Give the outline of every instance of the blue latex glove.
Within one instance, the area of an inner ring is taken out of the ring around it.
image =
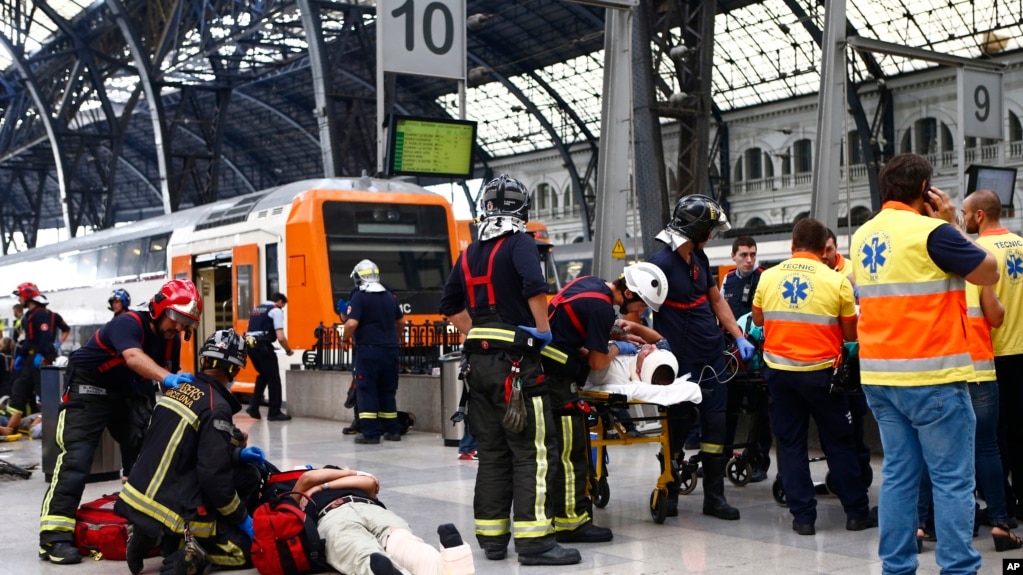
[[[238,527],[246,533],[250,539],[254,539],[254,532],[253,521],[251,516],[246,516],[245,520],[238,524]]]
[[[669,351],[670,353],[671,349],[669,343],[666,339],[662,339],[655,343],[655,347],[660,350]]]
[[[856,302],[858,302],[860,298],[859,290],[858,285],[854,285],[853,287],[854,293],[854,298]]]
[[[859,346],[858,342],[846,342],[843,344],[847,352],[848,357],[858,356],[858,350]]]
[[[542,342],[539,349],[541,349],[552,342],[552,334],[550,331],[544,332],[540,332],[537,328],[519,325],[518,328],[530,334]]]
[[[178,389],[182,383],[190,383],[194,381],[194,375],[190,373],[172,374],[167,375],[163,380],[163,386],[172,389]]]
[[[632,355],[638,353],[638,347],[634,344],[624,341],[615,341],[614,344],[619,348],[619,354],[623,354]]]
[[[13,366],[14,371],[21,371],[23,367],[23,357],[19,356],[15,358]]]
[[[265,462],[265,453],[258,447],[251,446],[242,449],[239,454],[239,460],[245,463],[250,463],[261,467]]]
[[[749,342],[746,337],[740,337],[735,340],[740,357],[743,361],[747,361],[755,354],[755,346]]]
[[[342,298],[338,298],[335,309],[338,314],[346,314],[350,303]]]
[[[60,340],[56,340],[53,345],[54,345],[55,350],[59,351],[61,349],[62,343]]]
[[[36,353],[33,360],[33,364],[35,368],[39,369],[44,359],[41,353]]]

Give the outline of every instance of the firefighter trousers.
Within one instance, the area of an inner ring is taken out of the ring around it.
[[[538,356],[513,354],[499,351],[492,353],[470,353],[468,361],[470,370],[467,377],[470,396],[469,421],[478,445],[479,465],[475,487],[474,510],[477,540],[484,550],[505,549],[514,532],[515,549],[520,555],[546,552],[555,545],[552,521],[552,502],[547,498],[548,485],[557,473],[558,465],[554,418],[550,404],[542,385],[537,385],[541,370]],[[506,381],[512,368],[512,358],[518,359],[526,413],[526,423],[523,432],[513,433],[501,424],[508,405],[505,399]]]

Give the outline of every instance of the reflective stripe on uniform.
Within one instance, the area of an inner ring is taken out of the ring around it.
[[[724,453],[724,445],[720,444],[701,443],[701,452],[718,455]]]
[[[397,419],[397,412],[378,412],[378,417],[381,419]]]
[[[810,371],[816,369],[822,369],[833,365],[834,360],[830,359],[826,361],[799,361],[781,356],[764,351],[764,360],[774,367],[780,366],[785,367],[799,368],[802,370]]]
[[[805,313],[770,311],[763,311],[765,321],[790,321],[818,325],[831,326],[835,326],[839,325],[839,318],[836,316],[829,316]]]
[[[514,342],[516,333],[512,330],[496,328],[473,327],[466,336],[466,340],[475,340],[490,339],[512,343]]]
[[[477,518],[475,521],[475,531],[477,535],[495,537],[510,533],[511,523],[509,518],[499,519],[481,519]]]
[[[221,515],[226,517],[232,515],[241,505],[241,501],[239,497],[235,494],[232,498],[231,502],[227,506],[219,507],[218,506],[217,510]]]
[[[546,536],[552,533],[553,529],[550,519],[545,520],[525,521],[513,521],[515,538],[537,538]]]
[[[860,358],[861,372],[885,372],[908,373],[924,371],[951,370],[963,369],[964,364],[968,366],[972,363],[968,353],[960,353],[952,355],[928,358],[908,359],[874,359]],[[966,381],[965,376],[955,381]],[[969,374],[970,369],[966,369],[963,374]]]
[[[74,532],[75,522],[76,522],[74,518],[59,516],[45,515],[40,518],[41,531],[63,531]]]
[[[859,285],[860,300],[878,297],[891,297],[939,295],[949,291],[963,289],[965,282],[960,278],[949,278],[945,279],[922,282],[905,282]]]
[[[561,471],[564,486],[563,505],[566,513],[565,517],[554,516],[554,526],[556,531],[574,530],[590,520],[589,513],[585,512],[581,515],[576,515],[576,502],[577,496],[575,479],[577,471],[573,463],[571,456],[574,445],[576,418],[571,416],[560,416],[562,431],[560,439],[560,453]],[[586,473],[586,469],[579,472]]]
[[[215,565],[227,567],[241,567],[246,564],[246,560],[244,550],[232,541],[227,541],[224,543],[218,543],[216,546],[220,551],[209,552],[209,560]]]
[[[553,530],[551,519],[546,516],[547,478],[549,469],[546,437],[548,432],[544,415],[544,396],[535,396],[531,398],[535,423],[534,436],[534,446],[536,469],[536,474],[534,478],[534,516],[537,521],[545,524],[548,532]],[[519,522],[515,522],[516,530],[516,536],[519,536]]]
[[[186,523],[182,516],[148,496],[140,492],[128,482],[121,488],[120,499],[141,513],[155,520],[177,534],[183,534]],[[193,537],[208,538],[215,534],[215,521],[204,522],[192,521],[187,524]]]
[[[62,467],[66,450],[63,440],[65,421],[67,410],[61,408],[59,412],[58,421],[55,437],[59,453],[53,470],[51,482],[43,501],[41,512],[41,531],[74,531],[75,519],[71,517],[49,515],[49,509]]]
[[[568,354],[557,349],[548,344],[540,352],[541,356],[545,357],[562,365],[566,364],[569,358]]]

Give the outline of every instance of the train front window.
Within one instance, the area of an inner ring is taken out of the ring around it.
[[[324,202],[323,211],[332,289],[335,298],[348,299],[354,283],[350,275],[356,264],[363,259],[370,259],[379,266],[382,283],[396,295],[406,314],[437,314],[442,290],[451,269],[450,234],[447,211],[441,206],[376,203]]]

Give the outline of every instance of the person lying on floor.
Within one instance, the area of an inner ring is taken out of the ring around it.
[[[368,473],[347,469],[324,468],[306,472],[296,481],[295,490],[308,494],[319,511],[316,518],[319,535],[326,541],[327,561],[335,569],[348,575],[467,575],[475,573],[472,552],[452,523],[438,526],[441,547],[439,551],[414,534],[406,521],[383,505],[378,498],[380,488],[378,478]],[[300,505],[305,506],[307,499],[297,496]]]
[[[654,345],[649,344],[642,346],[635,354],[622,354],[615,357],[606,369],[590,371],[587,383],[583,390],[624,394],[631,400],[664,405],[671,405],[684,402],[699,403],[702,399],[700,388],[696,383],[689,380],[689,374],[677,377],[678,364],[673,352],[658,348]]]

